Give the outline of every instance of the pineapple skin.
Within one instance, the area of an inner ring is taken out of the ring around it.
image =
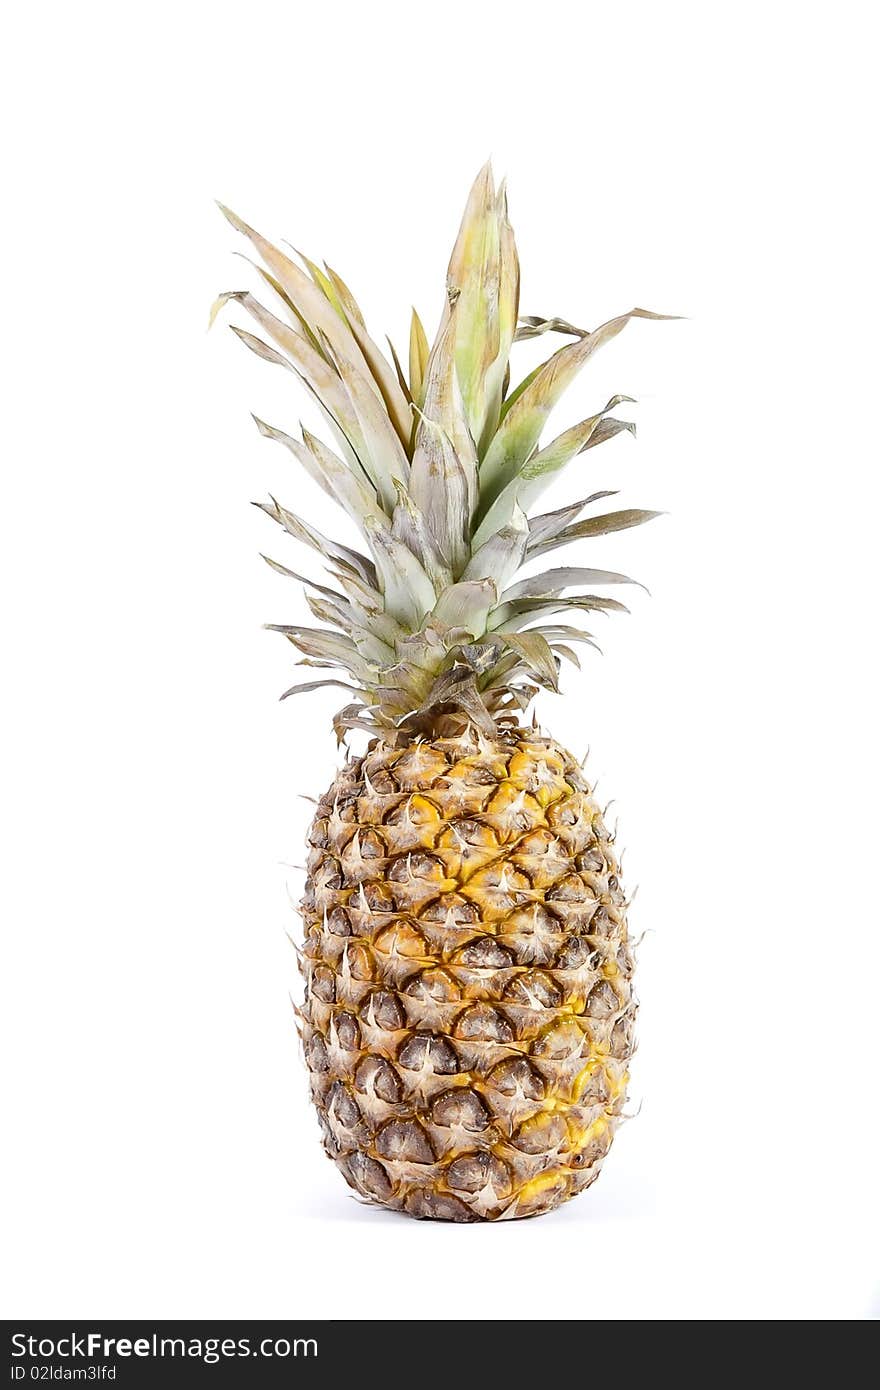
[[[325,1149],[361,1198],[412,1216],[462,1222],[527,1217],[551,1210],[594,1183],[613,1138],[625,1099],[636,1005],[632,991],[633,962],[613,841],[580,766],[568,751],[535,729],[500,729],[493,739],[461,720],[450,732],[395,746],[378,739],[345,765],[321,801],[310,829],[307,883],[301,907],[306,933],[300,962],[306,985],[300,1028]]]

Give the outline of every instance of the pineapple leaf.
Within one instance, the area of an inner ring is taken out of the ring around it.
[[[304,654],[346,669],[360,681],[368,684],[376,672],[359,653],[355,644],[348,636],[323,629],[314,629],[295,625],[265,624],[266,630],[281,633]]]
[[[521,468],[519,477],[524,485],[550,479],[551,475],[561,470],[573,457],[615,436],[622,431],[635,432],[635,423],[612,418],[605,418],[608,411],[623,402],[631,402],[633,398],[617,395],[611,399],[601,412],[566,431],[544,448],[532,455]],[[538,489],[533,490],[526,486],[522,489],[528,500],[529,506],[539,493]]]
[[[319,269],[307,262],[313,274],[321,276],[321,284],[346,321],[367,365],[404,448],[408,447],[411,429],[411,414],[409,398],[396,372],[367,331],[363,316],[351,292],[343,280],[328,268],[325,276]]]
[[[225,299],[238,301],[265,329],[286,355],[279,354],[259,339],[231,324],[234,333],[253,351],[265,360],[294,371],[317,399],[354,467],[359,467],[366,450],[362,432],[350,398],[333,365],[300,334],[270,313],[249,292],[228,292]]]
[[[504,395],[509,382],[510,370],[509,355],[515,337],[519,308],[520,275],[518,258],[513,230],[508,219],[506,190],[503,182],[496,201],[496,208],[499,221],[499,277],[498,302],[499,341],[497,354],[493,362],[486,364],[484,385],[485,401],[485,417],[479,443],[479,453],[483,455],[499,425]]]
[[[504,588],[514,576],[523,563],[528,535],[528,524],[524,513],[516,507],[509,522],[497,532],[490,536],[474,551],[462,577],[468,580],[477,578],[492,577],[499,588]]]
[[[494,583],[490,578],[456,582],[441,593],[431,616],[433,620],[445,624],[451,628],[463,628],[475,639],[485,631],[488,613],[498,601],[498,594]]]
[[[554,643],[550,645],[552,651],[561,655],[579,670],[581,669],[581,664],[576,652],[570,647],[563,643]]]
[[[292,570],[264,554],[260,556],[277,573],[293,579],[322,596],[328,605],[332,605],[334,612],[330,616],[330,607],[320,611],[313,601],[307,599],[312,610],[322,621],[326,620],[349,629],[371,637],[379,638],[385,649],[383,655],[385,659],[393,655],[395,641],[402,635],[402,631],[389,615],[381,612],[375,606],[374,599],[381,601],[381,596],[363,586],[353,586],[350,577],[338,576],[341,586],[349,592],[349,602],[344,595]],[[358,600],[367,595],[368,608],[364,608]]]
[[[338,495],[329,481],[305,446],[284,432],[271,426],[252,413],[252,418],[262,436],[283,444],[295,457],[315,483],[329,496],[335,501],[340,502]]]
[[[477,176],[470,193],[447,272],[448,302],[455,307],[455,360],[467,423],[480,452],[487,446],[498,424],[510,349],[515,334],[519,299],[519,268],[513,232],[508,219],[506,193],[503,185],[495,192],[490,163],[486,164]]]
[[[384,601],[380,592],[351,571],[330,568],[329,572],[338,583],[350,600],[357,604],[370,618],[373,623],[381,622],[386,616],[384,612]]]
[[[591,594],[587,595],[528,597],[501,603],[490,613],[487,628],[493,632],[505,625],[517,630],[526,626],[535,614],[561,612],[569,609],[588,611],[611,612],[629,612],[626,606],[615,600]]]
[[[242,329],[233,324],[229,326],[239,340],[260,358],[274,365],[279,365],[294,373],[294,368],[287,358],[260,339],[246,330]]]
[[[500,278],[500,253],[496,197],[491,167],[488,161],[480,171],[471,188],[447,272],[447,287],[450,300],[458,309],[454,354],[466,415],[474,440],[480,440],[485,422],[485,378],[487,366],[495,360],[501,347],[497,308]]]
[[[510,409],[535,380],[546,364],[539,362],[518,384],[510,394],[506,396],[502,403],[500,414],[500,422],[503,422]]]
[[[330,496],[359,524],[365,510],[377,510],[378,504],[375,492],[365,478],[356,476],[341,459],[303,428],[303,443],[271,426],[254,415],[253,418],[261,435],[281,443],[291,452],[317,484]]]
[[[305,266],[313,281],[343,320],[348,323],[348,316],[335,286],[325,273],[323,269],[312,261],[301,251],[291,245],[291,248]]]
[[[523,660],[528,671],[542,684],[558,692],[558,664],[545,637],[538,632],[517,632],[500,630],[496,634],[506,645],[516,651]]]
[[[452,572],[441,553],[424,513],[414,502],[406,488],[398,484],[398,501],[393,513],[392,526],[394,537],[402,542],[421,562],[438,593],[452,583]]]
[[[357,576],[373,589],[377,588],[378,582],[376,569],[373,563],[363,555],[329,539],[279,504],[275,499],[271,498],[270,503],[258,502],[253,503],[286,530],[293,538],[311,547],[329,561]]]
[[[437,733],[438,718],[458,709],[488,737],[519,718],[540,686],[557,691],[562,661],[578,666],[580,645],[597,646],[593,634],[572,625],[577,612],[628,612],[624,604],[593,590],[636,582],[618,571],[560,565],[518,578],[521,567],[566,544],[643,524],[661,513],[630,509],[583,517],[584,508],[615,493],[605,490],[529,519],[527,513],[560,472],[580,453],[635,427],[610,412],[629,396],[614,396],[601,411],[541,444],[544,424],[563,393],[595,351],[635,318],[666,318],[637,308],[586,332],[561,317],[519,316],[519,265],[503,182],[496,191],[489,163],[473,182],[449,263],[444,311],[432,347],[416,311],[412,312],[407,359],[402,365],[391,341],[376,345],[350,287],[331,267],[273,245],[225,207],[222,212],[262,259],[250,262],[272,295],[273,314],[248,291],[227,291],[211,306],[211,323],[228,303],[238,303],[258,325],[259,336],[232,325],[241,342],[262,359],[293,372],[322,410],[336,440],[331,447],[304,428],[294,437],[254,416],[261,434],[282,444],[317,485],[338,503],[365,535],[367,555],[329,538],[274,500],[255,503],[291,536],[320,555],[333,579],[320,583],[264,555],[271,569],[304,585],[307,608],[322,626],[270,625],[298,648],[303,666],[349,673],[299,681],[280,698],[335,685],[355,697],[333,719],[340,742],[350,729],[366,729],[398,741]],[[512,344],[550,335],[569,339],[510,390]]]
[[[450,439],[443,427],[421,414],[414,456],[412,499],[425,517],[444,564],[455,574],[460,574],[467,563],[470,551],[469,526],[468,476]]]
[[[341,506],[360,528],[364,512],[380,510],[376,492],[370,481],[360,469],[355,473],[319,439],[301,425],[304,444],[317,469],[327,480]]]
[[[387,611],[405,628],[413,629],[418,627],[424,615],[432,609],[437,598],[433,584],[420,562],[406,546],[394,536],[386,521],[373,514],[364,518],[363,524],[374,556]]]
[[[466,484],[467,523],[477,506],[478,494],[476,449],[467,421],[455,363],[456,326],[458,309],[454,306],[449,312],[428,359],[422,386],[422,407],[416,407],[417,423],[413,464],[413,477],[419,480],[412,487],[414,498],[422,505],[418,495],[419,489],[427,486],[430,480],[431,424],[443,431],[448,438]],[[424,444],[428,460],[420,458],[420,448]]]
[[[360,653],[378,667],[387,665],[395,659],[394,646],[382,640],[375,632],[364,626],[351,606],[344,599],[341,604],[318,598],[306,593],[306,602],[313,615],[320,621],[338,628],[346,635],[351,637]]]
[[[285,292],[283,287],[277,279],[261,264],[243,252],[233,252],[235,256],[245,261],[259,276],[278,298],[285,312],[298,331],[308,338],[312,346],[318,348],[317,340],[308,325],[301,317]]]
[[[563,319],[556,317],[545,319],[538,316],[522,316],[519,320],[519,324],[515,336],[515,341],[522,341],[534,338],[549,332],[555,332],[565,335],[580,337],[587,336],[588,330],[576,328]]]
[[[526,548],[527,557],[531,557],[541,543],[556,536],[578,517],[580,513],[587,505],[604,498],[617,495],[617,490],[603,490],[595,493],[574,503],[566,505],[552,512],[542,514],[529,520],[529,533]]]
[[[344,596],[329,588],[320,584],[301,574],[290,569],[261,552],[261,557],[269,566],[274,571],[285,577],[291,578],[305,586],[313,589],[327,598],[338,601],[344,601]]]
[[[552,482],[555,476],[577,455],[614,436],[623,430],[635,431],[635,426],[629,422],[605,418],[608,412],[621,402],[632,401],[630,397],[618,395],[611,398],[602,411],[565,431],[542,450],[534,454],[522,464],[492,504],[476,532],[475,539],[476,544],[504,524],[516,504],[524,510],[528,511]]]
[[[508,481],[515,475],[534,450],[550,411],[593,352],[619,334],[633,318],[662,319],[671,317],[636,308],[601,325],[591,333],[561,348],[543,364],[510,406],[482,461],[480,472],[481,516],[485,514]]]
[[[560,567],[523,579],[501,594],[501,602],[509,602],[522,598],[556,596],[565,589],[581,584],[596,585],[636,584],[639,583],[622,574],[606,570],[577,567]]]
[[[527,631],[540,633],[550,642],[554,644],[563,639],[567,642],[575,642],[594,647],[598,650],[597,645],[591,634],[582,629],[563,624],[541,624],[535,627],[526,629]]]
[[[233,227],[248,239],[257,250],[265,264],[282,287],[298,316],[318,335],[323,334],[336,352],[340,351],[355,360],[363,373],[368,373],[368,366],[346,320],[337,311],[332,302],[302,268],[224,205],[218,204],[221,211]]]
[[[354,693],[358,693],[358,688],[340,680],[329,678],[328,679],[298,683],[284,691],[278,700],[282,701],[296,694],[308,692],[327,687],[337,687]]]
[[[347,602],[343,600],[345,608],[311,593],[306,592],[305,601],[311,612],[318,620],[333,627],[339,628],[342,632],[356,640],[355,635],[356,625]]]
[[[417,404],[421,403],[424,378],[430,350],[425,331],[417,311],[413,307],[411,322],[409,346],[409,368],[410,376],[409,387],[412,400]]]
[[[470,551],[469,525],[477,494],[477,469],[475,449],[464,418],[456,381],[453,352],[455,313],[453,309],[431,353],[423,386],[424,410],[416,408],[418,417],[409,488],[412,501],[424,516],[445,564],[455,574],[460,574],[467,562]]]
[[[386,337],[400,388],[404,395],[410,409],[410,423],[405,446],[408,452],[411,452],[412,426],[412,398],[410,394],[409,386],[401,363],[393,343],[390,337]]]
[[[359,434],[364,443],[364,451],[361,461],[375,486],[384,509],[389,517],[395,504],[395,482],[407,483],[409,476],[409,463],[403,447],[380,397],[360,372],[356,364],[346,351],[336,348],[326,339],[326,344],[332,355],[358,421]]]
[[[528,551],[529,559],[577,540],[607,534],[640,525],[662,515],[662,512],[636,509],[628,509],[584,519],[572,525],[567,526],[555,535],[530,546]]]
[[[353,294],[343,279],[325,262],[324,270],[336,293],[337,299],[350,323],[356,322],[362,329],[366,327],[363,315]]]
[[[332,721],[338,748],[344,744],[346,732],[356,729],[364,730],[374,735],[377,727],[382,728],[390,727],[386,712],[381,708],[369,711],[370,717],[367,717],[368,709],[362,702],[355,702],[342,707],[334,716]]]

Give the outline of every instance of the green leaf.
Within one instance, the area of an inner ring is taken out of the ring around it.
[[[540,363],[521,380],[510,394],[504,399],[501,407],[500,418],[502,422],[512,407],[537,377],[546,364]]]
[[[480,473],[481,515],[485,515],[494,500],[533,452],[550,412],[568,386],[595,350],[614,337],[634,318],[662,319],[668,317],[640,309],[635,309],[601,325],[591,333],[559,349],[538,371],[510,406],[482,461]]]
[[[450,304],[455,306],[455,360],[467,424],[479,450],[485,448],[497,427],[509,354],[516,327],[519,297],[519,268],[513,232],[508,219],[506,193],[503,186],[496,192],[489,162],[480,171],[471,189],[447,272],[447,288]]]
[[[500,276],[499,237],[495,190],[491,166],[488,161],[480,171],[471,188],[447,271],[447,285],[451,301],[458,308],[454,355],[467,419],[474,439],[479,441],[485,422],[485,376],[487,365],[494,361],[501,346],[497,309]]]
[[[618,395],[611,398],[602,411],[565,431],[544,449],[534,454],[519,467],[487,511],[475,535],[475,543],[479,544],[485,537],[505,523],[516,504],[527,512],[553,481],[556,475],[577,455],[623,430],[634,430],[634,426],[628,422],[605,419],[606,414],[623,401],[632,401],[630,397]]]
[[[362,328],[366,327],[363,315],[353,294],[343,279],[325,262],[326,274],[334,289],[339,303],[350,324],[358,323]]]
[[[602,411],[565,431],[544,448],[532,455],[523,465],[519,473],[521,484],[531,484],[545,479],[562,470],[569,461],[577,455],[624,430],[634,432],[635,427],[632,422],[604,418],[608,412],[619,404],[633,401],[629,396],[615,395],[606,405]],[[527,506],[532,504],[539,492],[526,487],[521,489],[527,496]]]
[[[503,181],[496,199],[496,210],[499,226],[499,268],[498,311],[499,338],[497,355],[492,362],[486,364],[484,383],[484,414],[483,428],[478,442],[480,455],[484,454],[500,423],[502,405],[510,374],[510,351],[515,337],[519,308],[520,276],[519,263],[514,234],[508,218],[506,190]]]
[[[410,374],[409,387],[412,400],[417,404],[421,403],[424,378],[430,350],[424,327],[414,307],[411,322],[409,346],[409,370]]]
[[[301,251],[292,246],[295,253],[306,268],[316,286],[321,290],[325,297],[343,320],[348,323],[348,316],[335,286],[321,267],[312,261]]]

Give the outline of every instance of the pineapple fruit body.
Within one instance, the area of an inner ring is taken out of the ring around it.
[[[302,907],[306,931],[302,963],[307,988],[301,1030],[326,1150],[361,1197],[414,1216],[458,1221],[509,1219],[548,1211],[596,1180],[624,1105],[635,1006],[623,895],[612,840],[579,765],[562,747],[534,730],[512,729],[493,739],[466,722],[445,736],[392,747],[380,740],[345,766],[321,802],[310,830],[309,880]]]

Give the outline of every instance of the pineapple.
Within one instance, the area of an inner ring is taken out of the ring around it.
[[[620,1119],[633,1047],[633,959],[614,843],[578,761],[523,715],[539,687],[557,691],[561,659],[577,664],[576,644],[596,645],[590,634],[559,615],[623,610],[620,601],[596,592],[633,581],[616,572],[577,566],[551,567],[518,579],[520,568],[568,544],[646,522],[658,513],[626,509],[578,518],[607,491],[535,515],[536,501],[571,459],[633,426],[611,414],[623,396],[542,446],[540,436],[551,408],[594,351],[635,318],[666,318],[637,308],[586,332],[560,319],[519,318],[519,268],[505,194],[486,165],[471,190],[449,265],[443,315],[432,347],[414,312],[406,371],[375,345],[349,287],[331,268],[289,258],[224,207],[225,216],[259,253],[261,281],[275,294],[276,314],[245,290],[220,295],[213,312],[233,300],[255,319],[262,335],[233,329],[254,353],[297,374],[324,412],[335,448],[303,429],[297,438],[257,419],[260,433],[282,444],[363,533],[363,551],[329,538],[275,500],[257,504],[287,533],[322,558],[334,585],[301,579],[318,626],[275,625],[311,668],[343,671],[294,684],[283,696],[341,684],[352,696],[333,719],[339,742],[353,729],[370,733],[367,751],[348,760],[318,804],[309,834],[301,966],[305,981],[301,1035],[326,1151],[361,1198],[418,1217],[467,1222],[525,1217],[550,1210],[596,1180]],[[549,332],[570,340],[510,390],[511,344]],[[271,559],[281,574],[302,577]]]

